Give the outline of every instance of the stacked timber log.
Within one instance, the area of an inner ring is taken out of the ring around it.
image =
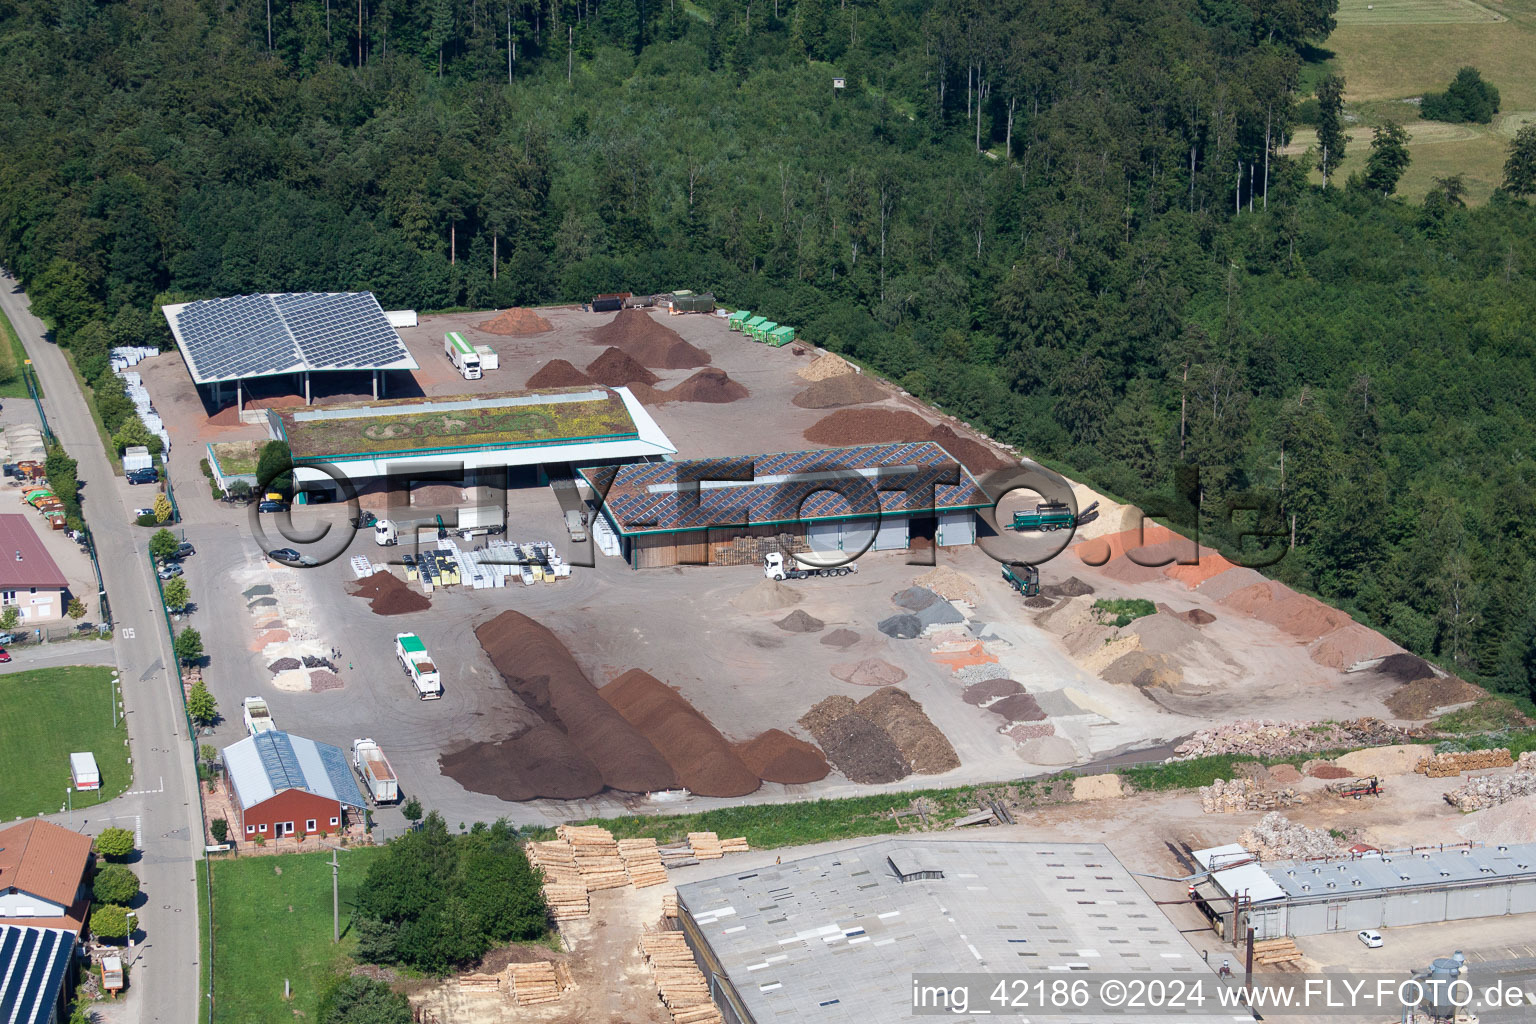
[[[631,883],[636,889],[665,883],[668,877],[655,838],[621,839],[618,843],[618,850]]]
[[[683,841],[661,845],[657,848],[665,866],[675,868],[694,865],[698,863],[689,842]]]
[[[663,931],[643,934],[640,943],[641,951],[652,971],[661,999],[671,1012],[673,1024],[723,1024],[723,1018],[710,1000],[707,981],[699,970],[681,932]]]
[[[572,844],[562,839],[557,841],[528,843],[526,849],[531,864],[542,872],[544,878],[543,891],[550,915],[555,921],[584,918],[588,916],[590,911],[587,887],[577,866]]]
[[[1440,753],[1420,759],[1415,769],[1416,773],[1432,778],[1457,776],[1465,772],[1497,768],[1511,767],[1515,762],[1507,748],[1498,748],[1487,750]]]
[[[546,904],[552,919],[558,921],[585,918],[589,916],[590,904],[588,892],[584,885],[578,884],[572,885],[552,885],[546,884],[543,888]]]
[[[719,859],[724,856],[717,833],[711,832],[690,832],[688,836],[688,841],[694,857],[700,860]]]
[[[629,883],[616,841],[608,830],[593,826],[558,826],[556,835],[571,844],[574,858],[583,883],[589,892],[625,886]]]
[[[662,895],[662,910],[664,918],[678,918],[678,901],[676,892],[673,891]]]
[[[750,848],[746,837],[737,837],[720,840],[720,847],[723,853],[742,853],[749,852]]]
[[[556,1001],[560,998],[562,987],[556,973],[555,965],[547,960],[530,963],[508,965],[506,972],[510,978],[512,995],[518,1006],[532,1006]]]
[[[488,994],[495,995],[500,991],[501,977],[495,974],[469,973],[458,977],[457,981],[462,992],[476,994]]]
[[[1256,941],[1253,946],[1255,964],[1269,966],[1293,963],[1303,958],[1303,954],[1290,938]]]

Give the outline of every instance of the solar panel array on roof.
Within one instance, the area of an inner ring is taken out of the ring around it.
[[[600,494],[606,494],[606,507],[625,534],[872,516],[879,514],[930,514],[936,510],[986,507],[991,501],[975,479],[937,443],[918,442],[710,459],[646,463],[580,471]],[[696,489],[689,481],[703,481]]]
[[[198,382],[207,382],[306,370],[412,368],[416,366],[371,292],[351,293],[305,293],[238,296],[165,307],[167,317]]]
[[[52,1024],[76,937],[68,930],[40,927],[0,926],[0,1020],[9,1024]]]

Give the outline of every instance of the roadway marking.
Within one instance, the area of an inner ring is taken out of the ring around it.
[[[151,795],[159,794],[164,792],[163,775],[160,779],[159,787],[155,789],[147,789],[134,791],[130,791],[124,794],[126,796]]]
[[[135,632],[133,627],[122,627],[121,632],[124,639],[135,639]]]

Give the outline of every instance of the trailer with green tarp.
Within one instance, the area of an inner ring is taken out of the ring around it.
[[[781,347],[793,341],[795,337],[794,328],[789,326],[779,326],[768,332],[764,339],[765,343],[775,347]]]
[[[756,337],[756,328],[762,324],[768,322],[766,317],[760,316],[754,316],[744,322],[741,329],[743,333],[751,336]]]
[[[713,311],[715,307],[715,295],[711,292],[699,294],[686,289],[671,293],[669,300],[670,311],[674,313],[708,313]]]
[[[728,317],[728,326],[731,331],[741,331],[744,323],[754,316],[750,310],[739,310]]]
[[[755,339],[760,342],[765,341],[769,332],[778,327],[777,323],[773,321],[766,321],[753,329],[752,334]]]

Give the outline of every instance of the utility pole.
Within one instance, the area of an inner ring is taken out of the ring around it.
[[[339,944],[339,862],[337,858],[337,851],[332,848],[333,857],[330,865],[333,870],[333,944]]]

